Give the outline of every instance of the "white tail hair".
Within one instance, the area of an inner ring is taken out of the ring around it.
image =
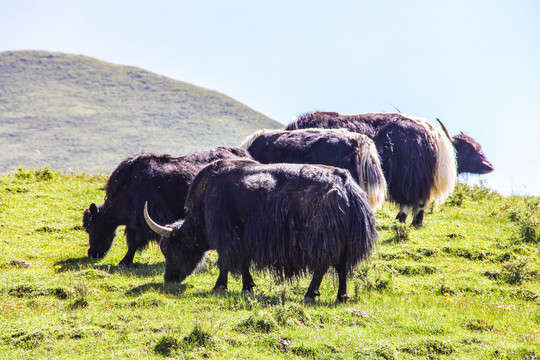
[[[433,186],[431,190],[429,202],[442,203],[447,197],[451,195],[454,190],[457,180],[457,162],[455,149],[450,140],[441,128],[437,127],[426,119],[402,114],[406,118],[424,127],[431,138],[434,142],[436,149],[436,166]]]
[[[382,207],[387,197],[387,184],[382,169],[379,155],[374,143],[368,136],[343,129],[339,130],[344,131],[357,141],[359,149],[358,157],[356,159],[356,168],[357,176],[359,180],[359,184],[366,193],[371,208],[374,212]]]
[[[280,129],[273,129],[275,130],[269,129],[263,129],[257,131],[250,135],[244,138],[239,147],[243,149],[247,150],[258,137],[264,134],[270,134],[283,132],[286,130]]]

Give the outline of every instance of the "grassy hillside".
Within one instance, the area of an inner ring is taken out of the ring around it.
[[[98,262],[86,258],[87,236],[81,227],[81,213],[91,202],[102,203],[106,176],[66,175],[44,169],[33,171],[19,171],[0,179],[0,358],[108,359],[113,358],[162,359],[167,358],[266,359],[537,359],[540,355],[540,198],[504,198],[484,188],[461,185],[446,203],[429,210],[422,229],[398,226],[393,220],[397,210],[389,204],[377,214],[380,232],[380,246],[370,262],[360,265],[349,282],[350,301],[346,306],[334,306],[338,279],[327,275],[323,281],[320,300],[313,306],[301,303],[309,278],[280,284],[266,274],[254,274],[257,287],[253,296],[242,296],[240,279],[231,279],[229,292],[214,295],[211,290],[217,275],[215,252],[209,255],[203,268],[180,285],[163,285],[164,260],[155,244],[135,258],[136,266],[127,269],[116,267],[126,250],[124,237],[120,232],[109,255]]]
[[[0,141],[2,148],[0,155],[0,174],[22,167],[46,166],[66,172],[72,171],[93,173],[110,172],[123,158],[141,151],[178,154],[224,145],[233,146],[239,144],[243,137],[258,129],[282,127],[278,123],[222,94],[160,76],[138,68],[114,65],[83,56],[35,51],[0,52]]]

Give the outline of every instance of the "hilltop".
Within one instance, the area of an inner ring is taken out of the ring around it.
[[[237,146],[245,136],[260,128],[276,128],[282,125],[249,108],[226,95],[152,73],[135,67],[116,65],[84,56],[38,51],[0,52],[0,139],[3,149],[0,155],[0,174],[12,171],[21,166],[29,167],[44,166],[57,170],[94,173],[109,172],[125,157],[143,151],[178,155],[222,145]]]

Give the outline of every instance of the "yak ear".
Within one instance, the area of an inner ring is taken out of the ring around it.
[[[173,228],[172,231],[172,236],[175,237],[178,235],[181,230],[182,226],[184,222],[184,220],[180,220],[175,223]]]
[[[98,213],[98,209],[96,205],[94,204],[96,203],[92,203],[89,208],[91,215],[96,216]]]

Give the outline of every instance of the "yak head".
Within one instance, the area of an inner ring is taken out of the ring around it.
[[[170,225],[163,226],[158,224],[151,219],[148,213],[147,203],[145,203],[144,212],[145,219],[149,227],[161,237],[159,243],[160,249],[165,258],[165,267],[164,282],[181,282],[196,269],[203,258],[206,251],[197,244],[190,241],[183,225],[183,220],[178,221]]]
[[[462,133],[453,137],[452,141],[456,150],[458,169],[458,173],[467,173],[486,174],[493,171],[494,167],[483,152],[480,144],[468,135]]]
[[[457,159],[458,174],[465,173],[486,174],[491,172],[495,169],[483,152],[480,144],[470,136],[466,135],[462,132],[458,136],[450,137],[443,123],[437,118],[438,121],[447,137],[450,139],[456,151]]]
[[[111,248],[116,232],[117,225],[113,224],[103,210],[103,205],[97,206],[93,203],[83,213],[83,227],[89,235],[89,245],[88,256],[94,258],[103,258]]]

